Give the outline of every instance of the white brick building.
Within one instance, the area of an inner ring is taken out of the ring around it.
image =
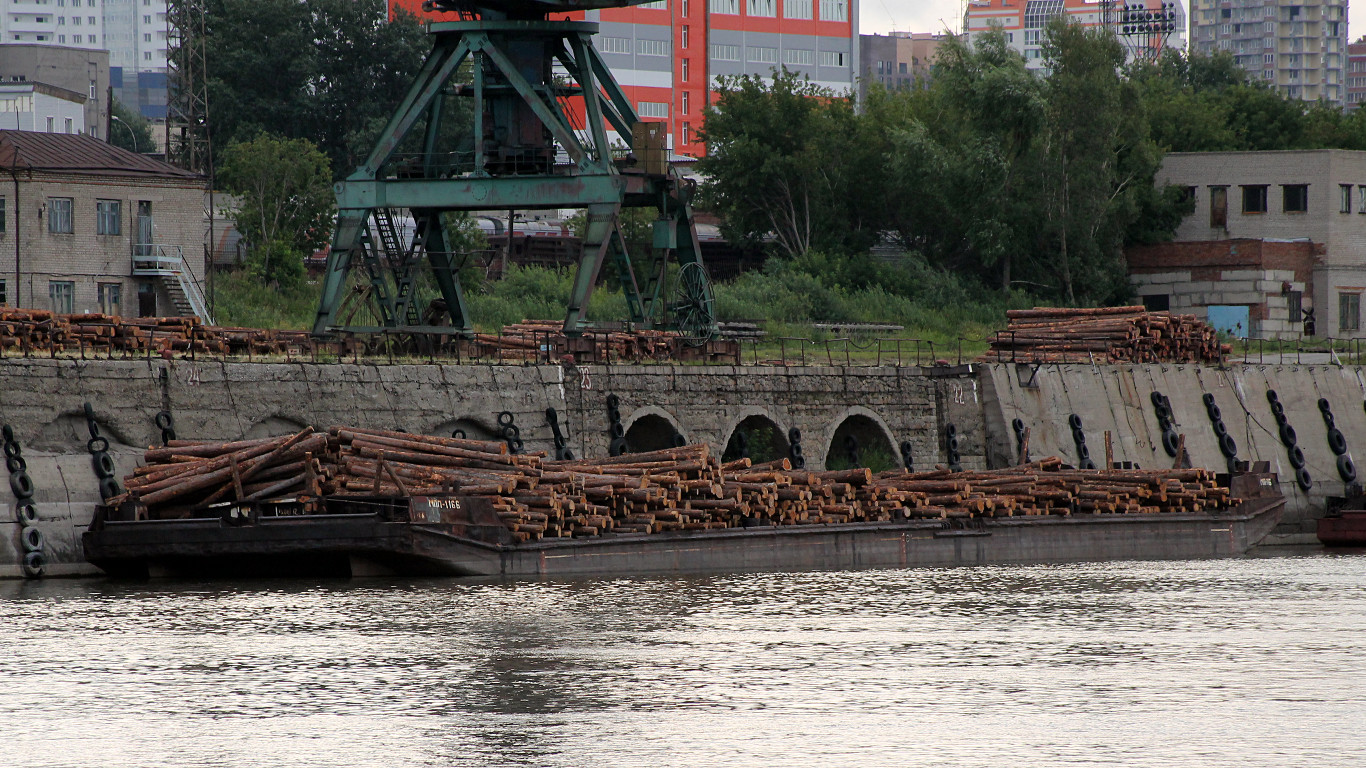
[[[1272,338],[1299,334],[1295,309],[1313,309],[1317,336],[1363,338],[1362,294],[1366,292],[1366,151],[1298,150],[1294,151],[1176,153],[1168,154],[1156,182],[1183,186],[1194,199],[1196,211],[1177,228],[1176,241],[1159,257],[1146,250],[1142,270],[1132,278],[1137,292],[1152,301],[1168,295],[1173,310],[1210,314],[1212,308],[1248,307],[1250,335]]]
[[[205,314],[199,289],[204,276],[204,240],[205,182],[202,177],[87,136],[0,130],[0,304],[75,312],[101,312],[131,316]]]

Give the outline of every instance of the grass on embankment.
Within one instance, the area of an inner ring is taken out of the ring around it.
[[[951,274],[910,262],[884,263],[871,258],[835,259],[814,255],[791,261],[770,260],[769,267],[714,286],[717,314],[721,321],[754,321],[769,332],[759,352],[777,351],[780,337],[807,338],[822,343],[834,335],[813,327],[813,323],[868,323],[904,325],[905,331],[868,333],[868,338],[918,338],[933,343],[939,357],[955,357],[961,344],[965,358],[986,351],[986,337],[1005,325],[1005,310],[1033,304],[1023,293],[1005,297]],[[511,268],[504,279],[467,292],[467,304],[479,330],[490,331],[526,319],[562,319],[573,280],[572,271],[535,268]],[[321,288],[316,279],[289,290],[280,290],[252,279],[245,271],[214,276],[215,318],[220,325],[302,329],[311,327]],[[594,290],[588,313],[591,320],[619,320],[627,316],[625,297],[609,283]]]

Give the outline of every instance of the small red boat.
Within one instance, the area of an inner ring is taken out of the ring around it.
[[[1318,520],[1317,527],[1317,536],[1325,546],[1342,547],[1366,547],[1366,509],[1350,509],[1337,512]]]

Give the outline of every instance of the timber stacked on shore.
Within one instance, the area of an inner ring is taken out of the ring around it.
[[[107,501],[110,506],[135,507],[137,519],[197,518],[216,503],[294,500],[305,514],[322,512],[327,496],[404,497],[451,493],[487,498],[516,541],[766,526],[822,525],[903,520],[1106,513],[1156,514],[1227,510],[1241,503],[1206,470],[1071,470],[1053,458],[1006,469],[951,473],[945,469],[916,473],[894,470],[876,474],[865,468],[833,471],[793,470],[786,460],[753,465],[748,458],[722,463],[704,444],[593,460],[560,461],[511,453],[505,443],[336,426],[322,433],[307,428],[291,436],[230,442],[177,441],[146,451],[145,464],[125,479],[126,492]]]
[[[312,341],[308,332],[286,330],[207,326],[198,317],[164,317],[132,318],[95,313],[59,314],[44,310],[26,309],[11,309],[0,307],[0,351],[16,351],[26,354],[55,355],[61,353],[100,355],[172,352],[214,354],[277,355],[292,351],[302,352],[310,348]]]
[[[1220,343],[1215,329],[1194,316],[1148,311],[1142,306],[1101,308],[1039,308],[1007,311],[1008,327],[991,339],[989,352],[981,359],[986,362],[1075,363],[1111,362],[1116,363],[1222,363],[1231,348]]]

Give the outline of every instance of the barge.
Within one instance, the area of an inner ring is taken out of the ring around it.
[[[1224,477],[1239,504],[1221,511],[1148,514],[1076,514],[936,520],[912,519],[864,523],[752,527],[517,541],[487,498],[451,493],[389,497],[331,496],[314,508],[290,501],[218,504],[181,519],[139,519],[135,505],[100,507],[82,541],[88,561],[118,577],[286,575],[356,576],[389,574],[521,578],[757,571],[788,571],[1114,560],[1217,558],[1244,554],[1276,526],[1286,503],[1273,473],[1250,473]]]

